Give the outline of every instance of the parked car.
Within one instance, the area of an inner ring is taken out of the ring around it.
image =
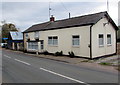
[[[1,46],[2,48],[6,48],[7,44],[8,43],[1,43]]]

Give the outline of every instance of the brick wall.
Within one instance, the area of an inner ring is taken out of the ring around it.
[[[120,56],[120,43],[117,43],[117,54],[119,54]]]

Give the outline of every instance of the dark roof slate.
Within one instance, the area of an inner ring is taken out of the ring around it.
[[[52,22],[51,21],[39,24],[34,25],[29,28],[23,32],[28,32],[39,31],[50,30],[55,29],[59,29],[73,27],[80,26],[91,25],[96,23],[102,18],[105,16],[106,16],[113,25],[114,26],[115,26],[116,31],[118,29],[116,25],[110,17],[106,11],[104,12],[103,12],[92,14],[82,16],[70,18],[70,19],[59,20]]]

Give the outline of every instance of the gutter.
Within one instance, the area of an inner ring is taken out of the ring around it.
[[[90,59],[92,59],[92,30],[93,24],[91,24],[90,29],[90,46],[89,44],[90,52]]]

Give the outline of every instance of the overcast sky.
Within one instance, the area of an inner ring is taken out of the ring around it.
[[[11,23],[15,24],[18,29],[19,27],[21,31],[23,31],[28,28],[34,24],[42,23],[45,22],[49,21],[49,13],[48,9],[49,7],[49,3],[50,1],[50,6],[52,10],[51,11],[51,15],[54,15],[56,20],[59,20],[68,18],[68,14],[69,12],[71,13],[71,17],[75,17],[88,14],[95,13],[108,10],[107,9],[107,0],[102,1],[98,0],[94,0],[90,2],[87,2],[90,0],[85,0],[84,2],[81,0],[78,1],[80,2],[71,1],[59,0],[56,2],[53,0],[45,0],[45,2],[41,2],[41,1],[34,0],[34,2],[29,0],[30,1],[25,1],[17,0],[20,2],[17,2],[13,0],[2,0],[4,1],[0,2],[0,12],[2,15],[1,17],[0,15],[0,20],[6,20],[7,23]],[[115,22],[118,26],[118,1],[120,0],[109,0],[109,13],[111,17]],[[95,2],[96,1],[98,2]]]

